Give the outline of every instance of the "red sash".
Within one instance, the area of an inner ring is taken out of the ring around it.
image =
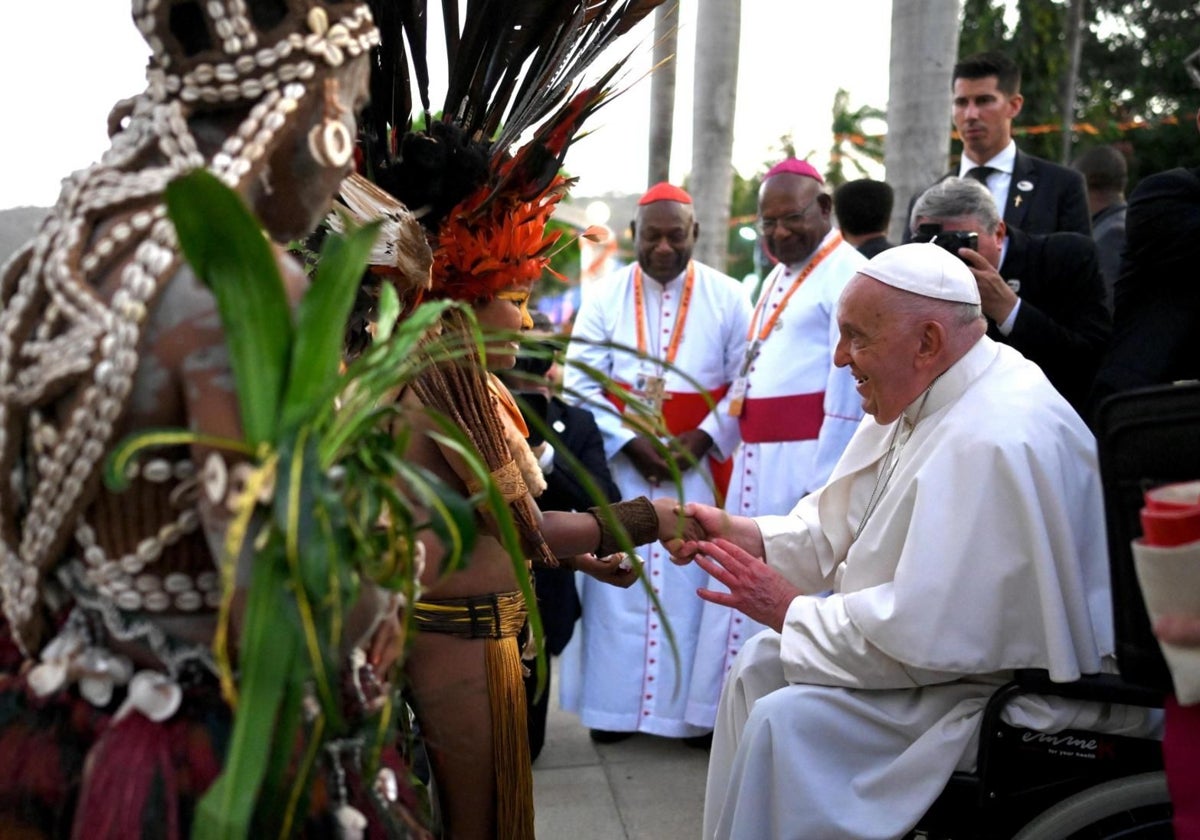
[[[668,432],[674,436],[698,427],[716,404],[722,399],[730,386],[726,384],[709,390],[707,395],[703,392],[668,392],[669,399],[663,402],[663,419]],[[719,460],[710,455],[707,460],[718,492],[717,505],[722,506],[732,474],[733,459]],[[620,413],[624,414],[626,402],[610,392],[606,397]],[[613,381],[622,392],[633,393],[634,389],[629,383]]]
[[[767,443],[812,440],[817,438],[824,418],[824,391],[807,394],[766,398],[746,398],[740,420],[741,439],[746,443]]]

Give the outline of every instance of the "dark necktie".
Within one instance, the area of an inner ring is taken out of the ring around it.
[[[988,176],[994,172],[999,171],[994,168],[989,166],[976,166],[965,172],[965,177],[975,180],[982,184],[986,187]]]

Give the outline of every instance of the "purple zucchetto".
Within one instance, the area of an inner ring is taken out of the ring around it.
[[[763,178],[764,182],[775,175],[787,173],[811,178],[824,185],[824,180],[820,173],[807,161],[794,158],[788,158],[772,166]]]

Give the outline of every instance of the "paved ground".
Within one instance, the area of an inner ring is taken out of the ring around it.
[[[546,743],[534,766],[536,822],[538,840],[697,840],[700,836],[708,752],[687,746],[677,740],[639,735],[615,744],[594,745],[577,717],[557,708],[557,673],[547,727]]]

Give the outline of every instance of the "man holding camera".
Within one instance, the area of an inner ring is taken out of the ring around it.
[[[1041,367],[1049,380],[1077,411],[1083,414],[1094,375],[1112,328],[1095,245],[1090,238],[1077,233],[1028,234],[1004,224],[987,189],[972,179],[946,178],[923,193],[915,203],[909,220],[914,241],[934,241],[956,254],[968,265],[978,284],[983,312],[988,321],[988,335],[995,340],[1012,346]]]
[[[609,376],[621,390],[621,399],[613,398],[575,364],[567,365],[563,390],[592,408],[603,436],[612,474],[624,498],[662,494],[680,473],[684,499],[714,503],[714,485],[738,440],[737,420],[729,415],[727,390],[743,358],[750,312],[748,300],[736,280],[691,259],[698,231],[689,194],[677,187],[661,182],[641,197],[632,229],[638,262],[603,278],[587,289],[573,331],[567,358]],[[684,720],[702,607],[694,593],[708,578],[698,567],[680,569],[659,544],[644,549],[644,573],[658,601],[657,606],[642,586],[621,590],[581,581],[582,623],[562,658],[562,707],[578,714],[596,742],[612,742],[638,731],[706,743],[707,729]],[[678,659],[673,656],[659,604],[673,632]]]

